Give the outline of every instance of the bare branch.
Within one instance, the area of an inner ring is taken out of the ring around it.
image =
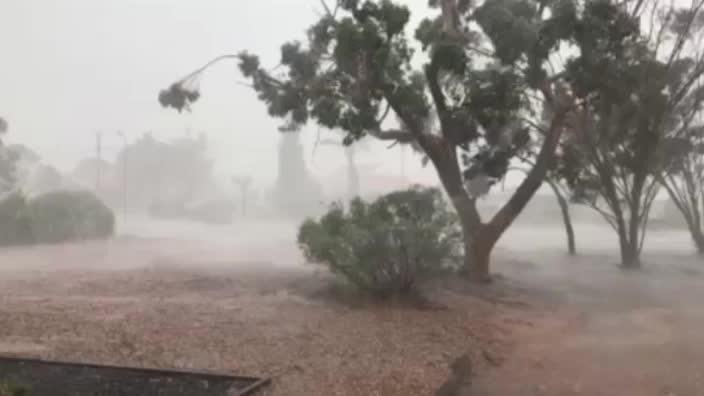
[[[217,57],[208,62],[204,65],[177,81],[181,82],[185,82],[201,74],[207,69],[213,65],[221,61],[231,59],[238,59],[240,55],[236,54],[226,54]]]
[[[669,59],[667,63],[668,68],[672,63],[679,55],[682,51],[687,38],[690,34],[692,25],[697,17],[699,12],[704,5],[704,1],[698,1],[693,3],[690,8],[691,16],[687,21],[686,25],[678,35],[675,41],[675,45],[670,55]]]
[[[614,230],[618,230],[618,228],[616,222],[616,217],[612,214],[607,212],[599,207],[598,204],[594,203],[587,203],[586,205],[597,212],[598,213],[605,219]]]
[[[340,5],[340,4],[339,0],[336,3],[334,10],[331,10],[326,0],[320,0],[320,2],[324,9],[327,16],[333,20],[336,20],[337,13],[339,9]]]

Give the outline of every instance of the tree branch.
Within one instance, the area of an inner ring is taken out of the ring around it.
[[[369,130],[368,134],[380,140],[393,140],[397,141],[401,143],[409,143],[415,140],[415,136],[411,133],[403,130],[397,129],[386,130],[382,131],[381,129],[377,129],[373,130]]]
[[[390,112],[391,108],[390,104],[387,103],[387,104],[386,108],[384,112],[381,116],[376,122],[379,124],[383,123],[384,121],[387,117]]]
[[[339,10],[340,4],[339,0],[336,3],[334,10],[331,10],[329,6],[326,1],[327,0],[320,0],[320,2],[324,9],[326,13],[326,15],[334,21],[336,20],[337,12]]]
[[[434,59],[430,64],[425,67],[425,72],[426,78],[430,92],[437,110],[440,121],[442,123],[444,118],[447,111],[447,107],[444,94],[441,89],[439,85],[438,78],[438,69],[436,65]]]
[[[509,200],[494,216],[488,225],[497,231],[498,237],[507,228],[508,228],[515,218],[518,215],[541,185],[548,171],[551,167],[555,156],[555,151],[564,130],[564,121],[570,109],[562,104],[556,110],[549,129],[535,163],[528,173],[526,177]]]
[[[217,57],[206,63],[206,64],[195,70],[178,81],[181,82],[185,82],[203,73],[207,69],[211,66],[221,61],[229,59],[238,59],[240,54],[226,54]]]
[[[588,203],[587,206],[594,210],[601,215],[614,230],[618,231],[618,226],[616,222],[616,217],[612,214],[611,214],[600,208],[598,206],[596,203],[592,204],[593,203]]]

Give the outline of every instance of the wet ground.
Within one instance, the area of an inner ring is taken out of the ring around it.
[[[612,230],[595,225],[576,225],[581,256],[573,259],[564,254],[564,240],[560,228],[518,225],[501,242],[494,259],[500,281],[481,293],[497,298],[476,298],[476,290],[459,285],[436,285],[429,293],[445,308],[422,311],[402,307],[352,306],[333,298],[328,275],[304,264],[295,246],[295,224],[278,222],[248,222],[233,226],[210,226],[173,222],[154,222],[134,217],[121,226],[120,236],[113,241],[0,250],[0,352],[97,363],[137,365],[157,368],[208,369],[243,375],[274,377],[273,395],[429,395],[446,378],[448,362],[465,352],[473,353],[479,368],[470,395],[660,395],[695,396],[704,394],[703,372],[704,368],[704,262],[691,254],[687,233],[661,230],[651,233],[645,254],[646,269],[639,272],[624,272],[616,268],[617,258]]]
[[[541,247],[550,244],[547,237],[533,247],[523,246],[501,252],[504,273],[522,288],[521,297],[541,311],[528,326],[517,326],[513,335],[516,347],[501,366],[478,377],[471,395],[527,396],[531,395],[658,396],[704,396],[704,311],[704,259],[693,255],[687,234],[683,232],[662,230],[651,232],[644,255],[645,268],[641,271],[623,271],[613,267],[618,258],[604,250],[610,243],[608,230],[583,225],[578,229],[583,255],[574,259]],[[526,230],[518,228],[511,236],[520,239],[550,233],[546,230]]]

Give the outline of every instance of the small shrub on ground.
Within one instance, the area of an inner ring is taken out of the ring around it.
[[[30,221],[26,211],[27,205],[25,197],[19,193],[12,193],[0,198],[0,246],[9,246],[29,244],[33,243]]]
[[[68,241],[106,238],[114,234],[115,218],[114,213],[96,196],[92,193],[87,191],[55,191],[37,197],[29,201],[27,211],[30,221],[32,234],[36,243],[56,243]]]
[[[415,187],[385,195],[370,203],[357,199],[353,200],[346,211],[341,205],[333,205],[329,211],[318,220],[308,219],[299,229],[298,242],[307,260],[326,266],[330,271],[361,289],[380,297],[407,294],[414,291],[419,281],[445,270],[458,268],[462,256],[461,233],[454,213],[450,211],[439,190],[432,188]]]
[[[29,396],[30,394],[28,388],[22,385],[9,381],[0,381],[0,396]]]

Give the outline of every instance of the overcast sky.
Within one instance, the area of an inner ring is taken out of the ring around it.
[[[248,88],[236,85],[241,78],[234,63],[222,64],[212,70],[202,81],[203,96],[189,115],[160,108],[157,99],[158,91],[215,56],[247,49],[261,55],[265,64],[276,65],[281,42],[303,37],[303,32],[314,20],[321,8],[317,0],[4,0],[0,4],[0,47],[2,51],[0,81],[0,114],[10,122],[9,143],[22,142],[37,150],[46,160],[65,170],[72,169],[79,159],[94,154],[95,131],[104,131],[104,156],[112,159],[122,143],[115,132],[122,129],[132,140],[145,131],[153,131],[157,137],[166,139],[184,134],[188,130],[206,133],[213,142],[213,154],[219,173],[252,173],[264,184],[275,177],[278,121],[268,117],[265,108]],[[314,172],[323,175],[344,164],[343,152],[331,147],[318,149],[312,162],[312,143],[318,128],[312,127],[304,132],[307,158]],[[400,152],[377,145],[359,159],[370,164],[379,160],[389,173],[400,172]],[[432,169],[421,170],[418,159],[409,156],[406,161],[408,174],[417,180],[435,181]],[[424,12],[427,0],[411,0],[408,4]]]

